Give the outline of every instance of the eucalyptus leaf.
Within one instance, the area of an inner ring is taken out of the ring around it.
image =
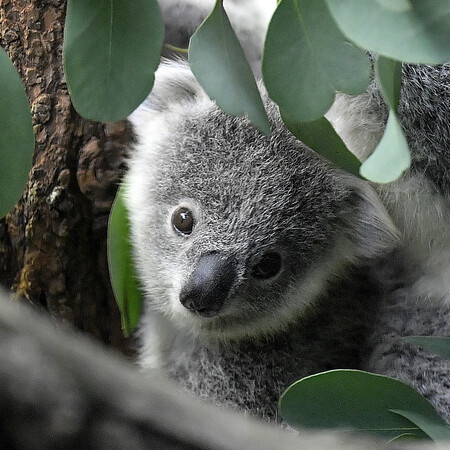
[[[290,131],[300,140],[306,145],[338,166],[359,177],[359,172],[361,164],[359,160],[350,151],[337,133],[327,119],[323,117],[311,122],[293,122],[289,119],[284,117],[282,112],[283,120]]]
[[[143,296],[140,290],[132,259],[128,213],[123,198],[123,187],[118,190],[110,215],[108,230],[108,260],[111,282],[114,294],[121,314],[122,324],[122,328],[125,336],[129,336],[135,327],[139,319],[142,306]]]
[[[411,344],[418,346],[435,353],[450,359],[450,337],[426,336],[410,336],[403,339]]]
[[[419,415],[430,424],[438,426],[446,426],[445,422],[429,402],[421,395],[411,387],[398,380],[357,370],[333,370],[304,378],[290,386],[282,396],[280,400],[280,409],[283,419],[291,426],[317,429],[330,428],[345,430],[354,430],[383,436],[388,439],[393,439],[405,433],[424,438],[428,435],[410,420],[391,411],[396,409]]]
[[[364,52],[348,42],[333,20],[324,0],[281,0],[271,20],[266,37],[262,68],[265,85],[271,98],[278,104],[286,117],[293,122],[306,122],[316,120],[325,114],[332,104],[337,90],[350,94],[359,94],[364,92],[369,82],[371,69],[369,59]]]
[[[18,201],[25,187],[31,165],[34,146],[34,138],[31,113],[28,99],[20,78],[14,66],[4,50],[0,48],[0,171],[0,217],[4,216]]]
[[[64,66],[67,83],[73,104],[78,113],[88,119],[99,121],[116,121],[124,119],[147,97],[153,85],[155,71],[158,65],[163,42],[164,26],[157,0],[68,0],[64,39]]]
[[[340,28],[351,41],[364,48],[397,60],[413,63],[439,64],[450,60],[450,2],[446,0],[326,0],[331,11]]]
[[[394,181],[400,177],[409,167],[411,163],[411,156],[407,142],[396,114],[400,100],[401,78],[401,63],[395,61],[378,55],[375,62],[375,72],[377,83],[383,97],[390,109],[388,120],[384,134],[379,144],[372,155],[362,164],[360,172],[366,178],[372,181],[382,183],[386,183]]]
[[[383,98],[391,110],[397,112],[399,104],[400,98],[401,87],[402,65],[400,62],[381,56],[377,56],[375,63],[375,73],[379,88]]]
[[[260,94],[250,67],[246,59],[242,48],[232,28],[221,1],[217,0],[212,12],[197,30],[191,38],[189,48],[189,60],[192,71],[210,98],[215,99],[218,106],[227,113],[234,116],[240,116],[247,115],[250,121],[264,134],[270,135],[270,124],[261,99]]]
[[[360,174],[367,179],[379,183],[388,183],[397,180],[409,167],[411,162],[411,158],[408,145],[404,136],[399,122],[394,112],[391,110],[387,123],[385,132],[379,144],[372,155],[361,165]]]
[[[450,440],[450,430],[447,425],[443,420],[439,423],[433,420],[430,421],[428,417],[423,417],[421,414],[414,411],[408,411],[395,409],[391,411],[409,420],[416,425],[423,431],[432,439],[435,441]]]

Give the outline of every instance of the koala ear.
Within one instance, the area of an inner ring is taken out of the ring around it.
[[[186,103],[204,101],[212,102],[199,84],[189,67],[188,63],[181,60],[175,61],[163,60],[155,74],[155,82],[152,91],[145,101],[128,117],[134,127],[139,129],[139,126],[149,118],[153,113],[162,113],[170,109],[180,107],[184,107]]]
[[[352,211],[344,219],[346,237],[354,244],[356,250],[354,256],[365,259],[374,259],[390,253],[400,243],[400,233],[391,218],[388,212],[376,193],[368,183],[349,175],[349,183],[352,190],[353,204]]]

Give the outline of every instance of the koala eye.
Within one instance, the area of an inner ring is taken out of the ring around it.
[[[194,221],[192,211],[185,207],[181,207],[176,209],[172,216],[171,221],[173,226],[176,231],[184,235],[190,235],[193,229]]]
[[[273,277],[278,274],[281,269],[282,265],[282,260],[280,254],[273,252],[266,252],[261,259],[252,269],[251,273],[253,277],[260,279],[268,279]]]

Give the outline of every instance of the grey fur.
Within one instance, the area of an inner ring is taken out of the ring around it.
[[[412,148],[414,156],[413,169],[424,173],[433,182],[443,195],[448,196],[450,192],[450,122],[449,118],[450,104],[450,64],[436,67],[411,65],[404,65],[403,76],[408,82],[403,84],[402,99],[400,106],[400,112],[403,126],[406,131],[409,143]]]
[[[449,65],[437,68],[406,66],[400,115],[413,155],[413,166],[403,179],[388,186],[372,186],[337,169],[294,138],[283,125],[277,109],[261,88],[273,130],[270,137],[262,136],[246,119],[227,116],[207,97],[185,64],[179,62],[163,64],[157,73],[155,87],[147,102],[131,116],[138,142],[132,154],[125,184],[127,204],[130,209],[135,261],[146,296],[144,311],[140,326],[141,362],[144,368],[157,368],[178,381],[183,388],[208,401],[278,421],[277,402],[282,391],[292,382],[305,375],[334,368],[361,368],[403,379],[428,397],[444,417],[450,420],[449,361],[403,343],[400,338],[410,334],[449,335],[450,286],[449,123]],[[373,150],[385,127],[386,109],[375,86],[358,98],[340,95],[328,116],[354,152],[364,158]],[[202,256],[213,253],[236,262],[236,275],[221,311],[215,317],[204,317],[181,306],[179,294],[193,276]],[[254,279],[251,271],[268,250],[281,254],[282,272],[267,280]],[[191,236],[180,236],[170,223],[172,214],[180,205],[193,211],[195,223]]]

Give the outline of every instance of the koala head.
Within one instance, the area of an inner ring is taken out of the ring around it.
[[[264,136],[245,118],[230,117],[219,109],[205,94],[186,65],[178,62],[160,66],[152,94],[130,118],[137,136],[137,143],[131,155],[125,183],[136,265],[146,296],[146,307],[159,311],[178,327],[191,333],[226,340],[275,332],[296,319],[323,291],[331,280],[342,275],[348,264],[380,257],[395,246],[396,231],[385,210],[368,184],[336,168],[297,140],[285,129],[275,105],[263,94],[272,127],[271,136]]]

